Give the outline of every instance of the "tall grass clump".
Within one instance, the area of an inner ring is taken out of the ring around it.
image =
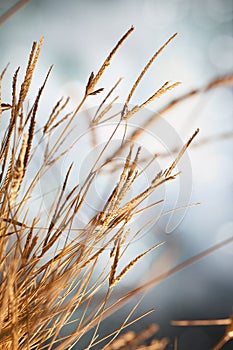
[[[22,82],[18,79],[21,68],[17,68],[12,80],[11,101],[1,101],[0,116],[3,129],[1,141],[0,158],[1,165],[0,174],[0,320],[0,350],[25,349],[82,349],[82,338],[89,339],[86,349],[166,349],[167,339],[154,340],[146,345],[141,345],[156,332],[158,326],[152,325],[138,334],[131,331],[119,334],[124,329],[135,321],[130,320],[131,315],[113,332],[101,339],[98,329],[102,321],[119,308],[132,297],[165,277],[163,275],[132,291],[117,301],[111,298],[112,291],[138,262],[159,246],[160,242],[138,255],[121,267],[122,256],[126,256],[131,239],[138,236],[143,227],[136,232],[131,232],[130,224],[134,217],[148,209],[145,203],[146,199],[165,183],[173,181],[179,176],[177,165],[187,148],[196,136],[199,130],[194,131],[193,135],[176,154],[171,164],[154,175],[147,187],[132,196],[130,191],[143,173],[139,171],[140,157],[140,150],[135,143],[143,128],[147,128],[169,109],[198,93],[209,90],[215,87],[232,83],[232,76],[217,79],[203,89],[193,91],[171,102],[145,122],[142,128],[138,128],[126,140],[127,122],[153,101],[176,87],[179,83],[166,82],[156,91],[144,101],[134,107],[130,107],[131,99],[145,74],[156,58],[174,38],[176,33],[154,54],[136,79],[121,109],[115,114],[108,116],[115,101],[108,102],[114,93],[120,80],[108,92],[86,128],[95,138],[93,127],[105,124],[109,120],[115,120],[114,129],[109,135],[109,140],[97,155],[92,167],[81,182],[71,183],[72,162],[61,175],[61,181],[53,196],[40,188],[53,180],[50,176],[56,176],[56,166],[60,166],[71,150],[75,147],[75,143],[70,144],[69,137],[73,130],[74,121],[79,123],[78,115],[87,100],[98,94],[104,93],[99,83],[117,51],[133,30],[133,26],[117,43],[97,73],[91,73],[80,104],[72,111],[69,110],[69,98],[59,100],[51,110],[45,123],[41,127],[38,115],[41,101],[52,67],[48,71],[32,103],[28,103],[28,96],[40,53],[43,40],[33,43]],[[117,168],[118,180],[112,183],[112,188],[104,205],[83,225],[75,227],[76,220],[81,214],[91,190],[97,172],[104,171],[107,163],[111,168],[111,162],[126,150],[123,164]],[[111,157],[104,157],[114,135],[123,124],[124,128],[121,143],[112,153]],[[4,89],[5,69],[0,76],[1,90]],[[104,253],[105,263],[101,260],[101,273],[97,267]],[[157,206],[161,201],[152,204]],[[82,153],[82,149],[76,151]]]

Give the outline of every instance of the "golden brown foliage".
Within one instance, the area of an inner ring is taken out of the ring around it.
[[[127,249],[124,245],[130,233],[128,226],[133,216],[145,209],[138,208],[151,193],[164,183],[175,179],[178,174],[173,173],[178,162],[198,132],[198,129],[180,151],[170,166],[154,176],[149,186],[129,199],[127,195],[141,173],[138,169],[140,158],[140,148],[135,151],[133,143],[139,130],[131,137],[129,151],[119,175],[118,182],[112,186],[112,191],[103,207],[83,227],[75,229],[72,224],[80,212],[93,182],[95,174],[106,165],[99,156],[90,172],[83,183],[69,185],[72,168],[72,163],[63,177],[63,182],[53,202],[49,205],[47,218],[43,215],[42,206],[44,198],[41,198],[36,214],[32,211],[36,188],[55,164],[68,152],[71,146],[64,151],[60,148],[68,138],[72,122],[88,98],[104,90],[96,86],[116,52],[133,30],[133,26],[123,36],[109,55],[96,75],[91,72],[83,99],[73,112],[66,111],[70,99],[60,99],[55,105],[42,129],[36,124],[40,100],[52,67],[50,68],[30,110],[24,107],[40,52],[43,39],[33,44],[23,81],[17,96],[18,73],[20,68],[15,71],[12,84],[12,101],[8,103],[1,102],[0,110],[7,122],[0,149],[1,181],[0,201],[0,350],[23,349],[69,349],[80,343],[84,335],[94,328],[94,335],[90,336],[89,349],[100,344],[102,340],[98,338],[98,328],[101,322],[118,307],[110,298],[114,285],[119,282],[137,262],[161,244],[157,244],[129,261],[124,268],[119,271],[119,264],[123,255]],[[129,331],[115,340],[116,335],[131,322],[126,320],[121,328],[106,337],[111,339],[104,349],[166,349],[167,339],[154,340],[148,345],[143,345],[144,341],[152,336],[158,328],[154,325],[138,334]],[[153,100],[178,85],[166,83],[142,104],[128,111],[126,107],[142,78],[156,57],[175,36],[174,35],[159,49],[142,71],[128,95],[117,126],[143,108]],[[100,113],[101,108],[116,88],[120,81],[118,81],[106,96],[90,123],[90,128],[106,121],[102,118],[111,108],[115,100],[109,103],[109,107]],[[32,179],[29,170],[38,148],[42,143],[44,147],[43,162],[37,169],[33,163],[34,174]],[[105,250],[109,248],[108,260],[100,273],[96,273],[96,267]],[[123,298],[124,302],[158,280],[133,290]],[[226,77],[209,84],[206,90],[229,82],[232,78]],[[164,107],[161,114],[192,94],[189,94]],[[62,334],[68,325],[72,325],[72,330]],[[122,144],[114,153],[119,153],[126,144]],[[99,291],[104,292],[104,297],[97,299]],[[2,87],[5,71],[3,71],[0,81]],[[41,135],[38,142],[35,137],[36,133]],[[155,120],[157,116],[150,119],[149,124]],[[56,134],[56,143],[51,141]],[[70,235],[74,230],[76,235]]]

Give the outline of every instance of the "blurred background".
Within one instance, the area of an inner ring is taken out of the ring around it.
[[[231,73],[233,69],[233,4],[231,0],[111,0],[81,0],[31,0],[1,25],[0,32],[1,55],[0,62],[2,70],[10,62],[7,77],[11,77],[18,65],[24,67],[33,41],[45,36],[42,52],[34,81],[34,89],[40,84],[50,65],[55,64],[39,112],[42,124],[56,101],[62,96],[72,96],[71,105],[76,106],[82,95],[91,71],[96,72],[119,38],[134,24],[135,30],[114,58],[110,67],[99,83],[99,87],[110,89],[120,76],[124,78],[117,91],[120,96],[118,102],[123,103],[131,86],[146,63],[165,41],[176,32],[180,33],[153,64],[133,97],[132,104],[140,104],[167,80],[183,82],[178,88],[150,105],[148,114],[153,113],[173,99],[193,89],[203,87],[213,79]],[[166,191],[166,204],[163,210],[171,209],[180,203],[184,204],[202,202],[199,206],[190,208],[177,218],[173,217],[176,223],[169,231],[167,215],[138,241],[133,244],[127,259],[131,258],[154,243],[166,240],[166,244],[151,254],[133,270],[116,291],[120,295],[221,241],[233,235],[233,149],[232,145],[233,125],[233,103],[232,88],[222,86],[187,101],[163,116],[163,132],[170,130],[180,146],[199,126],[200,130],[197,142],[209,138],[207,143],[189,150],[183,165],[188,179],[181,180],[175,188]],[[172,349],[174,338],[178,337],[179,349],[211,349],[224,333],[224,327],[171,327],[170,321],[176,319],[208,319],[227,318],[232,313],[233,295],[233,245],[231,244],[213,253],[166,279],[149,291],[136,311],[136,315],[155,307],[155,312],[131,327],[138,330],[153,322],[160,324],[159,337],[166,336],[171,342],[167,349]],[[101,325],[101,331],[115,329],[135,304],[135,299]],[[138,142],[150,153],[157,152],[147,141],[147,133],[153,133],[166,144],[169,140],[159,135],[159,128],[153,125]],[[13,0],[0,0],[0,17],[17,2]],[[2,100],[7,103],[10,98],[10,79],[5,79]],[[99,103],[98,95],[86,103],[85,107],[88,111]],[[223,349],[232,349],[233,343],[226,345]],[[179,195],[183,190],[181,202]]]

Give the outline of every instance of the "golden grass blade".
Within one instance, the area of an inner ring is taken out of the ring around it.
[[[165,173],[165,175],[166,177],[171,175],[172,172],[178,163],[189,146],[194,139],[197,135],[199,133],[199,129],[197,129],[187,142],[185,144],[182,148],[178,155],[170,167]]]
[[[2,179],[3,171],[4,173],[7,158],[10,144],[12,135],[16,122],[15,106],[16,102],[16,85],[19,68],[18,68],[15,73],[13,78],[12,89],[12,102],[11,117],[7,128],[5,132],[4,137],[1,144],[0,159],[0,163],[4,162],[3,163],[1,177]]]
[[[47,82],[49,76],[51,72],[53,66],[51,66],[47,74],[43,84],[39,90],[38,94],[35,101],[32,111],[32,114],[29,127],[28,136],[29,134],[27,145],[27,147],[24,159],[24,167],[26,168],[28,164],[31,150],[33,138],[34,136],[34,132],[36,121],[36,115],[40,99],[43,91]]]
[[[106,69],[110,64],[111,60],[118,50],[123,43],[133,31],[134,29],[133,25],[122,37],[118,42],[104,62],[103,64],[95,76],[94,77],[94,73],[92,73],[89,79],[86,89],[86,95],[90,95],[94,91],[95,87]]]
[[[121,146],[121,147],[114,152],[111,156],[110,159],[114,158],[119,156],[122,152],[130,143],[134,143],[144,131],[148,129],[153,124],[166,113],[178,105],[187,100],[197,95],[206,93],[206,92],[211,90],[215,88],[220,88],[226,86],[233,86],[233,75],[229,75],[227,76],[219,77],[215,79],[209,84],[205,86],[191,91],[175,99],[163,107],[157,112],[150,117],[141,127],[135,130]]]
[[[95,121],[100,111],[106,102],[112,94],[123,79],[124,78],[119,78],[113,87],[112,87],[98,107],[93,119],[93,121]]]
[[[25,173],[25,168],[24,161],[27,150],[28,144],[29,135],[25,134],[23,138],[22,145],[19,155],[18,160],[17,158],[16,164],[13,171],[13,176],[12,183],[10,191],[10,205],[12,206],[16,199]]]
[[[126,113],[124,114],[123,119],[125,119],[127,120],[144,108],[153,101],[157,98],[161,97],[162,95],[176,87],[181,84],[178,82],[177,82],[171,85],[169,85],[169,82],[167,82],[150,97],[144,102],[140,105],[139,106],[137,105],[135,106],[130,110]]]
[[[146,73],[154,61],[163,50],[177,35],[177,33],[176,33],[170,37],[165,43],[152,57],[146,65],[138,77],[131,90],[126,100],[125,105],[127,107],[134,93],[143,77]]]
[[[33,74],[38,60],[41,49],[42,44],[44,38],[42,37],[39,42],[38,45],[35,41],[33,44],[31,52],[29,57],[28,64],[26,71],[25,77],[20,90],[18,102],[15,107],[15,112],[16,116],[17,116],[19,112],[28,93],[31,83]]]
[[[54,125],[52,125],[60,114],[66,107],[70,100],[69,96],[62,105],[63,98],[60,99],[54,107],[49,117],[49,118],[44,127],[43,130],[44,133],[47,133],[50,128],[50,130],[57,127],[62,122],[65,120],[66,120],[67,116],[61,121],[60,121]]]
[[[125,345],[129,348],[133,348],[133,347],[138,345],[148,338],[157,331],[157,327],[151,326],[150,329],[144,330],[137,335],[135,333],[134,337],[130,337],[131,339],[126,342]],[[126,326],[128,323],[128,321],[131,317],[142,301],[143,297],[144,296],[142,296],[131,310],[124,321],[121,326],[117,331],[114,336],[111,340],[107,345],[103,347],[103,350],[108,350],[115,346],[116,346],[116,342],[114,346],[114,341],[121,332]],[[153,312],[155,310],[148,310],[150,311],[143,314],[139,317],[139,319],[143,318]],[[124,336],[123,339],[125,340]],[[135,319],[134,322],[136,321]]]
[[[139,255],[128,264],[119,274],[112,282],[111,287],[112,287],[118,283],[127,273],[134,265],[146,255],[154,250],[165,243],[166,242],[162,242],[158,244],[157,244],[143,253]]]
[[[118,239],[115,251],[115,254],[113,264],[112,264],[110,273],[109,278],[109,286],[111,289],[111,287],[114,283],[115,279],[116,269],[119,261],[120,251],[121,241],[122,240]],[[110,255],[111,257],[111,254]]]

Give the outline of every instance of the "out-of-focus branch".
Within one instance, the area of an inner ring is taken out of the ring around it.
[[[25,5],[31,0],[20,0],[9,9],[2,15],[0,17],[0,25],[1,25],[17,12]]]
[[[226,319],[206,320],[175,320],[171,322],[171,325],[176,326],[220,326],[225,325],[227,326],[225,334],[213,348],[212,350],[220,350],[228,341],[233,340],[233,317],[231,316],[231,317]]]
[[[176,326],[208,326],[223,325],[227,325],[231,324],[232,321],[231,318],[227,318],[227,319],[203,320],[177,320],[171,321],[171,325]]]

